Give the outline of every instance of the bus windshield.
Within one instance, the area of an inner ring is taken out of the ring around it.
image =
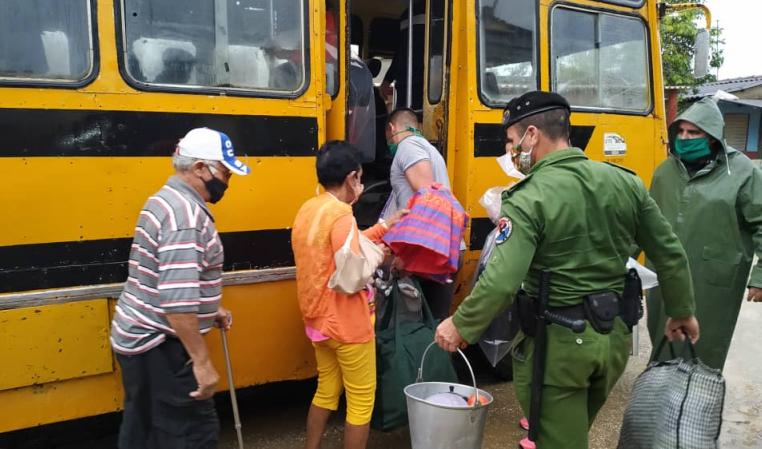
[[[305,60],[304,11],[303,0],[185,0],[180,8],[175,0],[123,0],[125,72],[132,80],[142,84],[171,86],[175,88],[202,87],[298,92],[305,84]]]
[[[506,103],[512,98],[537,88],[537,51],[536,46],[537,0],[478,0],[480,85],[482,97],[486,104],[497,105]]]

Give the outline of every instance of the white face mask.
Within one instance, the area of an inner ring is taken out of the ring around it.
[[[358,183],[353,186],[353,191],[355,196],[354,199],[351,204],[355,204],[359,200],[361,196],[364,191],[364,184]]]
[[[515,165],[510,154],[505,154],[505,155],[498,157],[496,161],[503,171],[510,177],[522,179],[526,176],[518,170]]]
[[[528,130],[527,129],[517,145],[514,146],[514,152],[518,152],[518,171],[526,175],[532,168],[531,157],[533,151],[533,147],[528,150],[529,151],[524,151],[521,146],[527,134]]]

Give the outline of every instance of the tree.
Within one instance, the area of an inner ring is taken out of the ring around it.
[[[697,8],[668,14],[661,20],[660,29],[664,78],[666,86],[679,86],[696,87],[708,82],[716,81],[716,76],[711,73],[702,78],[694,78],[693,71],[694,42],[700,26],[703,26],[703,12]],[[720,67],[724,61],[723,50],[722,28],[712,27],[710,31],[712,46],[710,53],[710,67],[716,69]],[[666,0],[666,4],[683,3],[686,0]],[[704,0],[694,0],[693,3],[704,3]]]

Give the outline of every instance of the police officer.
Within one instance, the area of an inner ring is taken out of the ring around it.
[[[668,317],[665,333],[670,340],[686,334],[694,341],[699,337],[698,323],[694,317],[693,291],[685,251],[639,178],[629,170],[609,164],[589,160],[582,151],[569,144],[570,106],[564,98],[554,93],[530,92],[509,102],[504,113],[503,125],[506,131],[506,149],[526,178],[504,193],[496,245],[493,256],[472,292],[452,316],[439,325],[434,338],[441,347],[450,351],[477,340],[496,315],[511,305],[522,284],[528,298],[537,298],[539,274],[546,270],[550,272],[548,310],[587,326],[579,334],[564,325],[550,324],[543,328],[547,335],[545,373],[541,385],[542,396],[539,419],[539,437],[535,442],[540,449],[575,449],[588,447],[588,430],[610,391],[624,370],[631,345],[631,330],[621,315],[626,271],[625,264],[635,242],[644,249],[657,271],[665,300],[664,308]],[[529,412],[535,340],[530,335],[533,327],[522,321],[522,330],[513,343],[514,384],[523,410]]]

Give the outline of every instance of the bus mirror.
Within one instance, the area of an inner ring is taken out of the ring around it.
[[[694,77],[698,79],[706,76],[709,72],[710,33],[707,29],[702,28],[697,33],[694,44]]]

